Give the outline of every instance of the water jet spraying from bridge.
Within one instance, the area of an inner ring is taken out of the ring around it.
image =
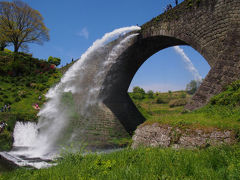
[[[136,26],[132,26],[114,30],[114,31],[106,34],[100,39],[95,41],[91,47],[86,51],[76,63],[71,66],[57,85],[49,90],[46,96],[48,100],[47,102],[38,114],[39,119],[37,124],[29,123],[17,123],[14,134],[14,145],[18,147],[23,147],[5,154],[6,157],[11,156],[19,160],[20,155],[29,158],[50,158],[54,155],[58,154],[62,146],[67,146],[74,142],[81,142],[85,141],[85,136],[91,126],[92,122],[96,121],[94,111],[103,107],[104,96],[99,97],[100,92],[103,88],[103,80],[106,78],[108,70],[116,60],[119,55],[132,44],[130,42],[137,38],[140,27]],[[39,163],[34,166],[39,168]],[[94,138],[90,139],[93,143]],[[25,139],[31,139],[28,141]]]

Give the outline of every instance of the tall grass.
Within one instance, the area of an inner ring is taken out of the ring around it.
[[[84,157],[81,153],[75,154],[67,154],[63,159],[59,161],[57,166],[46,169],[37,170],[21,169],[8,173],[3,173],[0,177],[1,180],[6,179],[10,180],[15,179],[43,180],[50,179],[67,179],[71,180],[78,179],[116,180],[127,179],[131,180],[142,179],[146,179],[150,180],[163,179],[165,180],[170,179],[192,179],[190,180],[199,179],[214,179],[218,180],[225,179],[240,179],[240,145],[236,145],[234,146],[224,146],[220,148],[213,147],[200,150],[189,150],[183,149],[177,150],[166,148],[168,149],[152,148],[140,148],[135,150],[129,149],[125,149],[120,151],[107,154],[89,154]]]

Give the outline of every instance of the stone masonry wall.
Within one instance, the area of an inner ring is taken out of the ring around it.
[[[160,36],[167,36],[176,38],[185,42],[199,52],[207,61],[211,67],[210,71],[197,92],[194,96],[191,103],[187,105],[187,109],[196,109],[206,104],[212,96],[222,91],[223,87],[240,77],[240,58],[239,54],[240,50],[240,0],[201,0],[199,1],[193,0],[191,1],[185,1],[168,12],[153,19],[142,26],[142,37],[145,38]]]
[[[240,0],[187,0],[165,13],[160,15],[143,25],[141,31],[131,33],[139,33],[137,37],[129,41],[127,46],[106,71],[106,75],[102,81],[101,91],[97,98],[102,100],[102,105],[97,108],[90,118],[79,121],[83,124],[81,127],[83,133],[88,142],[93,146],[99,141],[99,146],[106,146],[111,145],[110,141],[115,138],[124,137],[134,132],[138,125],[144,122],[144,118],[138,110],[128,95],[127,91],[132,80],[135,74],[145,61],[154,54],[163,49],[178,45],[189,45],[200,53],[206,60],[211,67],[211,69],[191,101],[186,107],[191,110],[201,107],[207,103],[212,96],[222,91],[225,86],[240,77],[240,59],[239,55],[240,49]],[[89,75],[85,80],[87,85],[92,80],[97,68],[96,61],[89,62],[87,71]],[[78,103],[85,94],[76,94],[74,100]],[[168,129],[163,131],[168,133]],[[117,38],[116,42],[121,40]],[[182,137],[181,142],[185,139]],[[203,138],[203,133],[200,137]]]
[[[135,132],[133,137],[133,141],[132,148],[136,148],[139,146],[165,147],[182,148],[195,148],[197,147],[202,148],[210,146],[214,146],[224,144],[232,144],[237,142],[234,131],[228,130],[220,130],[215,128],[209,129],[198,129],[184,128],[186,129],[175,128],[171,126],[166,125],[162,125],[155,123],[151,125],[140,126]]]

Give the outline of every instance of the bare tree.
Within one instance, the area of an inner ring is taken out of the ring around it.
[[[46,27],[43,22],[43,18],[41,14],[36,10],[33,9],[25,3],[21,1],[15,1],[11,2],[3,1],[1,2],[0,3],[0,32],[3,33],[7,40],[7,42],[11,43],[14,47],[14,52],[18,52],[19,48],[22,47],[26,47],[28,42],[29,43],[35,43],[42,44],[44,40],[45,41],[48,41],[49,39],[48,29]]]

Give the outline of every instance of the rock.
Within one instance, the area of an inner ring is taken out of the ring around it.
[[[167,125],[162,125],[158,123],[153,123],[155,124],[141,126],[137,128],[133,137],[133,141],[132,148],[136,148],[140,146],[164,147],[181,148],[194,148],[199,147],[201,148],[211,146],[215,146],[223,144],[232,144],[237,142],[234,131],[230,130],[220,130],[216,128],[206,129],[201,128],[197,129],[189,128],[182,129],[174,127]]]

